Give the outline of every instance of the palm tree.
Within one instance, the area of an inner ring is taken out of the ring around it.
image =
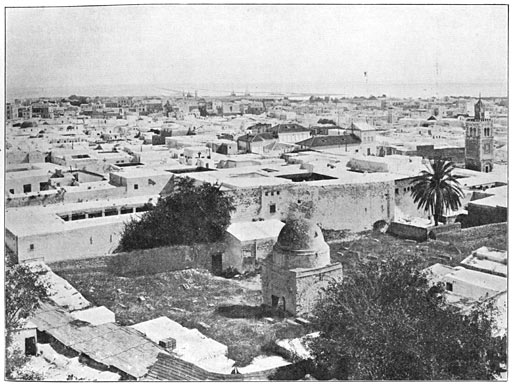
[[[423,171],[417,176],[413,178],[412,196],[419,209],[423,209],[433,215],[436,227],[438,226],[440,218],[446,209],[457,210],[461,204],[460,198],[465,196],[459,183],[452,174],[455,166],[452,162],[440,159],[430,163],[427,171]]]

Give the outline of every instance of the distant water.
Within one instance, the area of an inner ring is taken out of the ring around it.
[[[485,97],[507,97],[507,83],[444,83],[440,84],[424,83],[420,84],[376,83],[353,82],[340,84],[250,84],[239,86],[235,86],[225,83],[217,83],[195,84],[191,83],[173,84],[107,85],[39,87],[35,86],[31,88],[7,87],[6,91],[7,101],[16,99],[46,97],[63,97],[72,95],[97,96],[179,96],[183,91],[193,93],[197,90],[198,96],[222,96],[229,95],[233,90],[238,95],[242,95],[248,92],[254,96],[265,96],[279,94],[302,96],[313,94],[317,95],[344,96],[350,97],[357,96],[384,95],[403,98],[410,97],[416,97],[470,96],[475,97],[480,94]]]

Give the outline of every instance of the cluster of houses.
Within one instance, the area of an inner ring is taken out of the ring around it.
[[[427,212],[418,209],[411,195],[413,178],[428,167],[430,159],[450,159],[458,166],[454,172],[465,193],[459,211],[444,213],[443,222],[460,228],[507,221],[507,166],[494,161],[506,141],[501,130],[506,109],[498,100],[488,106],[480,100],[470,108],[468,100],[400,100],[385,98],[290,101],[286,98],[267,100],[209,100],[190,96],[171,100],[159,98],[91,98],[72,97],[58,101],[16,101],[7,105],[5,185],[5,244],[21,262],[49,263],[115,254],[124,226],[171,193],[176,178],[190,178],[197,183],[219,184],[236,206],[224,238],[223,251],[209,256],[214,274],[231,268],[243,273],[261,268],[263,302],[298,316],[309,313],[328,277],[342,278],[342,266],[330,261],[329,247],[323,238],[322,230],[357,232],[373,229],[376,224],[386,222],[397,235],[425,240],[434,226]],[[72,350],[75,354],[104,368],[113,368],[125,379],[205,380],[242,379],[229,371],[232,365],[225,357],[225,348],[164,318],[126,327],[117,325],[109,309],[94,309],[88,304],[74,310],[55,302],[41,307],[27,328]],[[506,255],[495,250],[478,250],[457,268],[434,264],[429,271],[433,279],[444,281],[452,302],[466,304],[486,298],[500,303],[506,300]],[[191,346],[192,342],[212,348],[209,358],[200,363],[182,346]],[[196,377],[180,377],[178,368]],[[181,357],[167,353],[184,348]]]

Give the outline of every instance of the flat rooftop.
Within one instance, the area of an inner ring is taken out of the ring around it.
[[[220,169],[210,172],[187,173],[187,176],[199,181],[222,184],[225,187],[230,189],[247,188],[266,186],[292,185],[329,186],[385,182],[390,182],[403,177],[403,175],[388,173],[377,173],[369,174],[349,171],[343,163],[339,163],[333,169],[326,161],[307,163],[313,166],[313,171],[303,168],[298,164],[281,165],[272,164],[272,167],[265,165]],[[312,173],[320,175],[319,180],[311,180],[296,182],[292,181],[291,176],[295,177],[302,175],[306,176]],[[327,177],[322,180],[322,176]]]
[[[29,236],[56,233],[111,223],[121,223],[141,214],[139,213],[133,213],[92,218],[81,220],[66,221],[59,216],[75,212],[100,210],[104,208],[121,207],[125,206],[142,205],[151,199],[155,204],[159,196],[156,195],[152,196],[142,196],[76,203],[55,204],[44,207],[38,206],[11,208],[5,209],[5,227],[16,236]]]
[[[114,175],[125,178],[134,178],[162,176],[166,175],[170,178],[172,175],[170,172],[162,169],[153,168],[151,167],[138,166],[132,167],[124,168],[118,171],[112,171],[111,174]]]

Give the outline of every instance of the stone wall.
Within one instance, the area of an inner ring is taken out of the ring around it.
[[[277,186],[234,190],[230,192],[234,199],[234,203],[237,209],[232,216],[232,222],[250,221],[254,219],[277,219],[285,221],[291,217],[301,217],[312,220],[325,229],[359,231],[371,229],[374,223],[379,220],[384,220],[388,222],[394,218],[395,199],[394,192],[394,181],[380,182],[338,185],[304,184],[289,184]]]
[[[429,227],[424,227],[412,225],[412,224],[396,222],[392,222],[388,228],[387,232],[400,238],[410,239],[422,242],[428,240]]]
[[[479,226],[494,223],[507,222],[508,218],[508,213],[506,207],[494,206],[496,207],[483,205],[475,204],[470,202],[467,208],[468,214],[464,221],[465,227]],[[474,202],[477,203],[478,201]]]
[[[319,268],[286,270],[273,265],[270,261],[265,261],[263,265],[263,270],[261,275],[263,303],[272,307],[272,296],[279,298],[279,306],[284,306],[284,310],[294,315],[302,315],[310,313],[321,296],[321,290],[328,285],[329,281],[333,279],[339,280],[343,279],[342,264],[336,264],[324,266]]]
[[[387,232],[400,238],[411,239],[420,242],[426,241],[429,237],[437,239],[438,235],[457,232],[460,232],[461,228],[461,223],[440,224],[439,226],[430,225],[428,226],[422,226],[409,223],[391,222]]]
[[[225,245],[222,243],[213,243],[211,244],[179,245],[142,250],[137,250],[115,254],[109,257],[107,261],[108,269],[117,275],[126,276],[131,276],[153,274],[169,271],[181,270],[191,268],[202,268],[212,271],[212,255],[225,252]]]
[[[336,264],[314,269],[309,269],[308,271],[296,273],[296,302],[297,300],[295,314],[299,315],[310,314],[321,297],[322,293],[322,289],[327,287],[330,281],[335,280],[341,280],[343,277],[343,273],[341,264]]]
[[[268,261],[264,261],[262,265],[261,281],[262,289],[262,296],[263,304],[270,306],[272,306],[272,296],[278,297],[280,300],[284,298],[284,304],[285,310],[293,314],[295,314],[296,295],[297,291],[295,275],[293,272],[278,268]]]
[[[431,229],[429,233],[429,237],[436,239],[443,234],[460,232],[461,228],[461,223],[456,222],[458,223],[452,223],[440,225]]]

